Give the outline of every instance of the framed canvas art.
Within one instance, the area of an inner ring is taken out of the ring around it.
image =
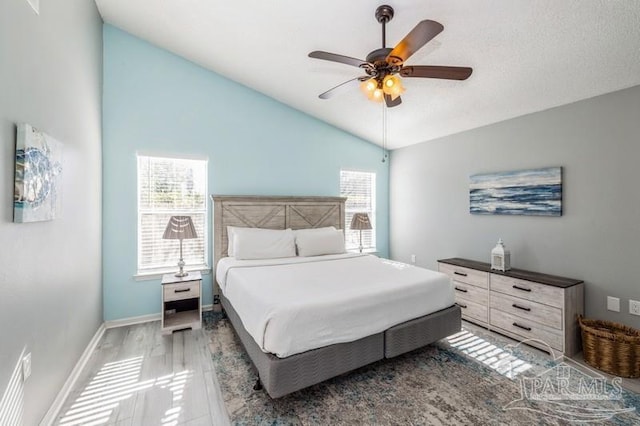
[[[48,135],[27,124],[18,124],[17,129],[14,198],[14,221],[18,223],[53,220],[60,213],[61,199],[60,193],[62,166],[62,153],[63,145]]]
[[[556,216],[562,216],[562,167],[557,167],[471,175],[470,180],[470,213],[475,214],[517,215]]]

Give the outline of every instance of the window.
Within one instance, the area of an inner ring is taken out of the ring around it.
[[[173,158],[138,155],[138,274],[149,274],[166,272],[176,269],[179,258],[179,240],[164,240],[162,237],[167,224],[172,215],[180,215],[191,216],[198,238],[183,240],[183,256],[187,269],[207,268],[208,255],[206,246],[207,236],[207,213],[206,209],[207,177],[207,161],[200,159]]]
[[[342,197],[348,197],[345,205],[346,227],[345,237],[347,250],[359,249],[360,243],[360,231],[349,229],[353,214],[359,212],[364,212],[368,214],[372,224],[372,230],[362,230],[362,245],[364,250],[371,251],[375,251],[376,245],[376,216],[375,212],[376,200],[375,194],[376,182],[376,174],[372,172],[341,170],[340,175],[340,192]]]

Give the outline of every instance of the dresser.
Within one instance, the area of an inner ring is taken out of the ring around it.
[[[438,260],[439,271],[451,277],[454,286],[456,302],[461,308],[463,319],[477,324],[544,350],[549,351],[547,345],[569,357],[580,351],[580,335],[577,317],[584,313],[584,282],[580,280],[518,269],[514,269],[504,272],[491,270],[490,264],[461,258],[451,258]]]

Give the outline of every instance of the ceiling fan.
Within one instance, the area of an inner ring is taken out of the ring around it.
[[[341,63],[362,68],[367,75],[357,77],[340,84],[319,95],[320,99],[327,99],[343,90],[359,84],[371,100],[380,101],[384,100],[388,108],[400,105],[401,101],[400,94],[404,91],[401,80],[397,76],[412,78],[433,78],[455,80],[466,80],[472,73],[472,68],[466,67],[418,65],[410,66],[404,65],[405,61],[444,29],[443,24],[430,20],[424,20],[420,22],[393,48],[386,48],[386,24],[394,17],[394,9],[388,5],[381,5],[376,9],[375,16],[378,22],[382,24],[382,48],[370,52],[364,60],[324,51],[312,51],[308,57]]]

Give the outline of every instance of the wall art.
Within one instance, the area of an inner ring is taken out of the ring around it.
[[[61,193],[62,153],[63,145],[52,137],[40,131],[28,124],[18,124],[17,129],[14,198],[14,222],[29,222],[53,220],[59,214],[61,207]]]
[[[475,214],[517,215],[556,216],[562,216],[562,167],[557,167],[471,175],[470,180],[470,213]]]

